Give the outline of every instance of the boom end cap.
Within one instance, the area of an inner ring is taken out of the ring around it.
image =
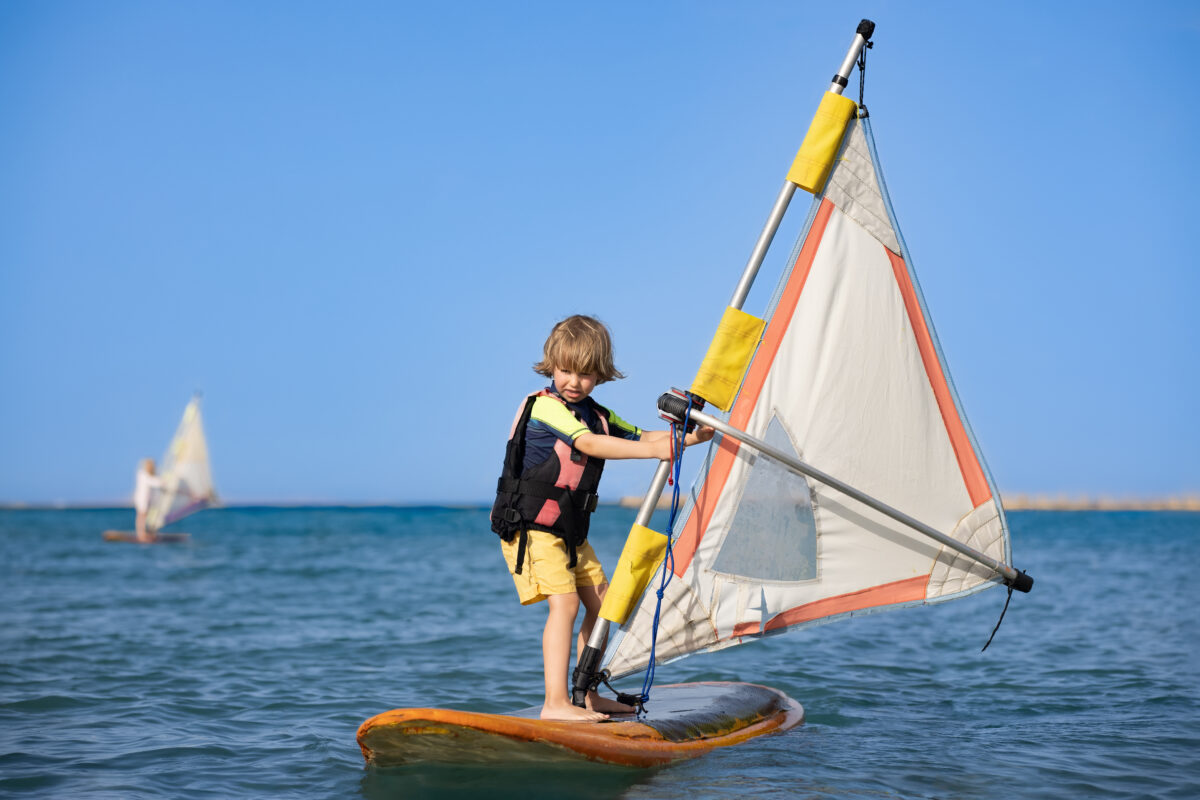
[[[1025,593],[1030,592],[1034,583],[1034,579],[1021,570],[1016,570],[1016,577],[1006,582],[1009,586],[1018,591]]]

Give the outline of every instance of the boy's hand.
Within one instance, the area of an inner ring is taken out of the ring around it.
[[[685,447],[694,445],[700,443],[709,441],[713,438],[715,431],[712,427],[702,426],[698,426],[694,431],[685,437]]]

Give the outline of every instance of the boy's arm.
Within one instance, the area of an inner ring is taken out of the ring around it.
[[[697,426],[696,429],[685,437],[685,447],[708,441],[712,439],[715,432],[714,428],[703,426]],[[664,439],[669,439],[671,435],[670,431],[643,431],[640,437],[644,440],[649,439],[655,440]]]
[[[669,431],[643,431],[640,440],[630,440],[608,435],[589,433],[582,434],[574,440],[574,447],[586,455],[604,459],[650,459],[667,460],[671,458],[671,445]],[[712,428],[699,427],[685,438],[685,447],[701,442],[710,440],[714,432]]]
[[[644,432],[641,440],[630,440],[608,435],[591,433],[580,434],[574,441],[574,447],[585,455],[603,459],[653,459],[666,460],[670,458],[670,443],[667,439],[648,438]]]

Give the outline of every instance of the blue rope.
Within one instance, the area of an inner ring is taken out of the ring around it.
[[[688,405],[683,424],[671,423],[671,434],[674,446],[672,469],[673,473],[673,491],[667,530],[667,542],[659,588],[656,593],[657,598],[652,627],[652,634],[649,661],[644,679],[640,700],[642,704],[648,702],[650,689],[654,681],[657,637],[663,598],[674,572],[673,533],[680,505],[680,474],[686,434],[694,399],[688,394]]]

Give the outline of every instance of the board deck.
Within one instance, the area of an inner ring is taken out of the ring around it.
[[[103,532],[104,541],[115,542],[123,542],[147,544],[182,543],[190,540],[190,533],[159,533],[153,540],[143,541],[138,539],[135,532],[129,531],[108,530]]]
[[[421,763],[484,764],[589,760],[644,768],[698,756],[715,748],[736,744],[760,735],[785,731],[804,722],[804,712],[799,703],[776,689],[754,684],[730,682],[703,682],[653,687],[644,717],[618,716],[600,723],[539,720],[540,705],[505,715],[432,708],[407,708],[388,711],[364,721],[356,737],[368,763],[382,767]]]

